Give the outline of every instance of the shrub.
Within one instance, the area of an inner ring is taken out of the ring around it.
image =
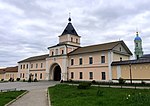
[[[37,77],[36,79],[35,77],[34,82],[38,82]]]
[[[145,85],[147,83],[142,80],[141,83],[141,84]]]
[[[94,80],[93,79],[92,84],[96,84],[96,81]]]
[[[14,80],[15,79],[11,78],[7,81],[9,81],[13,82]]]
[[[124,79],[120,77],[118,81],[119,81],[119,84],[124,84],[125,82],[125,80]]]
[[[17,78],[16,81],[20,81],[20,78]]]
[[[81,82],[83,83],[79,83],[78,87],[77,85],[78,89],[86,89],[90,87],[91,85],[91,83],[87,82]]]
[[[69,79],[68,82],[73,82],[72,79]]]
[[[25,82],[25,79],[23,79],[23,82]]]

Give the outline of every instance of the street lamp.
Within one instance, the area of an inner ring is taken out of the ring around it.
[[[132,75],[131,64],[129,64],[130,72],[130,82],[132,85]]]

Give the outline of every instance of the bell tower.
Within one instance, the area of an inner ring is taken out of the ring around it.
[[[75,46],[80,46],[80,37],[77,33],[71,22],[71,18],[69,14],[68,22],[69,20],[68,24],[61,35],[59,37],[59,44],[67,44]]]
[[[135,53],[135,58],[138,59],[142,56],[143,56],[142,44],[142,40],[139,36],[139,34],[140,33],[136,32],[136,36],[134,40],[135,47],[134,51],[135,49],[134,55]]]

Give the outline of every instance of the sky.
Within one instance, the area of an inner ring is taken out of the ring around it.
[[[105,43],[113,41],[123,40],[132,52],[134,54],[134,39],[136,35],[135,31],[139,31],[139,35],[142,39],[143,48],[144,54],[150,54],[150,19],[150,0],[0,0],[0,67],[6,67],[13,66],[17,65],[17,62],[26,58],[37,55],[48,54],[48,47],[55,45],[59,42],[58,36],[61,34],[68,23],[69,11],[71,14],[72,23],[77,32],[81,37],[81,46]]]

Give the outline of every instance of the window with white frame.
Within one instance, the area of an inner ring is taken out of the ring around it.
[[[105,63],[105,56],[101,56],[101,63]]]
[[[93,57],[89,57],[89,64],[93,64]]]
[[[106,73],[104,72],[100,73],[102,74],[102,80],[106,80]]]
[[[79,65],[82,65],[82,58],[79,58]]]
[[[93,79],[93,72],[89,72],[89,79]]]
[[[81,71],[79,74],[79,79],[82,79],[83,77],[83,73]]]
[[[71,59],[71,65],[74,65],[74,59]]]

